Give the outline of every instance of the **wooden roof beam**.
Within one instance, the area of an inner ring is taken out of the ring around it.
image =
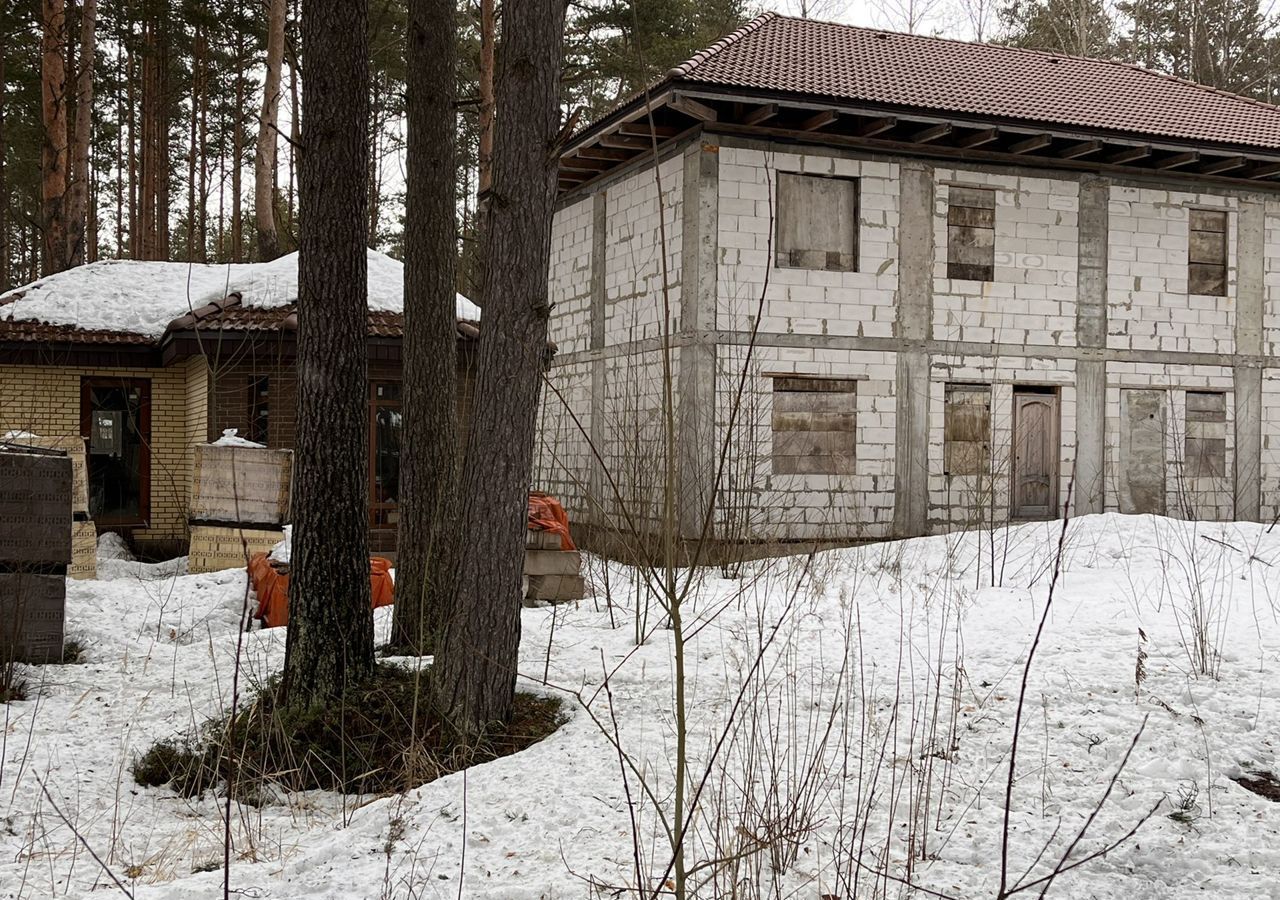
[[[1182,167],[1199,161],[1200,156],[1198,151],[1190,151],[1177,154],[1155,161],[1153,168],[1160,170],[1168,170]]]
[[[692,118],[708,123],[717,121],[717,114],[714,108],[682,94],[676,94],[669,103],[670,107]]]
[[[1199,169],[1200,174],[1210,175],[1225,172],[1244,167],[1247,162],[1244,156],[1236,156],[1217,160],[1212,162],[1208,162]]]
[[[605,160],[585,159],[574,157],[561,158],[560,165],[561,169],[595,172],[603,171],[612,167],[613,163]]]
[[[744,125],[752,126],[760,124],[775,117],[779,113],[779,108],[777,104],[765,104],[745,114],[741,120]]]
[[[646,138],[656,136],[660,139],[673,137],[679,133],[681,129],[673,126],[655,125],[651,127],[645,119],[637,122],[625,123],[619,126],[618,133],[622,135]]]
[[[1000,133],[997,128],[986,128],[970,134],[962,136],[953,141],[954,146],[963,149],[969,149],[978,147],[993,142],[998,139]]]
[[[854,134],[860,137],[871,137],[893,129],[897,124],[897,119],[894,117],[880,117],[869,121],[855,129]]]
[[[908,140],[913,143],[930,143],[949,134],[953,126],[949,123],[941,123],[921,130],[912,135]]]
[[[1008,152],[1015,154],[1023,154],[1038,151],[1050,145],[1053,139],[1051,135],[1047,134],[1039,134],[1017,142],[1009,146]]]
[[[801,131],[814,131],[824,128],[838,120],[839,114],[833,110],[823,110],[805,119],[798,127]]]
[[[1280,173],[1280,161],[1273,163],[1269,163],[1261,164],[1248,172],[1247,177],[1251,179],[1257,179],[1269,177]]]
[[[578,156],[589,159],[609,160],[616,161],[624,161],[632,158],[632,154],[624,150],[607,149],[595,146],[581,147],[577,152]]]
[[[1119,165],[1137,161],[1145,158],[1151,156],[1151,147],[1147,145],[1129,147],[1105,158],[1106,163],[1115,165]]]
[[[1056,154],[1059,158],[1069,160],[1091,155],[1100,151],[1104,144],[1098,140],[1090,140],[1071,145],[1063,149]]]
[[[650,149],[652,145],[651,139],[614,134],[604,134],[599,137],[598,142],[602,147],[617,149],[644,150]]]

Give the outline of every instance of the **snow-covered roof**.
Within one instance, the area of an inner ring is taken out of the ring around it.
[[[94,330],[139,334],[159,338],[172,320],[233,292],[240,294],[243,306],[272,309],[296,303],[298,287],[298,254],[294,252],[267,263],[211,264],[126,260],[99,261],[55,274],[0,295],[0,320],[31,321]],[[403,264],[379,251],[368,250],[368,307],[372,311],[403,312]],[[479,321],[480,308],[459,293],[456,297],[457,318]]]

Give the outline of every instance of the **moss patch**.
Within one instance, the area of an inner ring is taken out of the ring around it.
[[[400,792],[465,768],[523,750],[556,730],[565,721],[560,699],[517,693],[512,721],[506,728],[492,730],[477,741],[461,742],[428,702],[426,677],[396,665],[382,664],[368,683],[352,689],[336,703],[328,707],[299,712],[280,706],[277,683],[270,684],[230,723],[213,723],[194,741],[161,741],[134,763],[134,779],[145,785],[171,784],[180,793],[191,797],[219,783],[226,783],[245,802],[262,802],[277,787],[290,791],[321,789],[362,794]]]

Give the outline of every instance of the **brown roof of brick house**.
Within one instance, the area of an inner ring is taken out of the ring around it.
[[[1280,149],[1280,108],[1128,64],[1002,46],[972,43],[791,18],[767,12],[669,72],[666,81],[811,95],[889,106],[906,107],[1187,140]]]
[[[213,301],[171,322],[165,335],[157,337],[117,330],[82,329],[72,325],[0,318],[0,342],[17,342],[147,346],[156,347],[163,343],[165,336],[176,332],[217,331],[249,334],[296,331],[297,325],[296,304],[269,308],[243,306],[239,294],[233,293],[224,299]],[[397,339],[403,337],[403,313],[371,309],[368,314],[368,336]],[[460,318],[457,322],[457,335],[460,340],[476,340],[479,335],[478,322]]]

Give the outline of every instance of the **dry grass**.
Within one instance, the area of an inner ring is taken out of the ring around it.
[[[371,681],[348,692],[338,704],[301,713],[281,707],[275,682],[269,685],[231,723],[212,721],[195,738],[162,740],[135,761],[132,771],[137,782],[149,786],[169,784],[182,795],[195,796],[220,783],[228,784],[238,799],[247,802],[269,802],[277,790],[296,791],[319,789],[355,794],[375,794],[404,791],[459,770],[523,750],[554,732],[565,721],[560,699],[518,692],[512,721],[505,729],[494,729],[480,741],[462,742],[429,705],[424,676],[399,666],[382,664]]]

